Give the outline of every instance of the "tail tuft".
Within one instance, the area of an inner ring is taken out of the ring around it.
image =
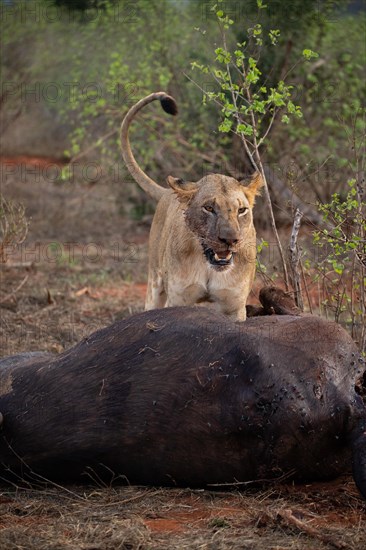
[[[160,99],[161,105],[164,111],[169,114],[174,116],[178,114],[178,108],[176,102],[171,96],[165,95]]]

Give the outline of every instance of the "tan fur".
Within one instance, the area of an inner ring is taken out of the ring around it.
[[[150,233],[148,287],[145,308],[149,309],[173,306],[187,306],[197,304],[209,305],[238,320],[246,319],[245,307],[255,274],[256,248],[256,235],[253,223],[252,209],[263,182],[260,174],[254,174],[248,186],[230,177],[214,174],[206,176],[196,183],[187,182],[168,176],[168,183],[171,189],[165,189],[149,178],[138,166],[132,154],[128,137],[129,125],[136,113],[145,105],[157,99],[175,101],[161,91],[146,97],[129,110],[122,124],[121,131],[122,154],[130,172],[145,191],[159,200]],[[221,265],[229,261],[231,265]]]

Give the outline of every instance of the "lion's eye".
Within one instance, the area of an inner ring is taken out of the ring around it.
[[[247,213],[248,209],[249,208],[243,207],[242,207],[238,209],[238,215],[243,215]]]
[[[214,213],[214,210],[212,206],[208,205],[204,205],[203,208],[206,212],[213,213]]]

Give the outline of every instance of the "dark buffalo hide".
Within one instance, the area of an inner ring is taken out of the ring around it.
[[[207,309],[197,308],[170,308],[137,314],[96,332],[71,349],[57,356],[46,354],[25,354],[0,360],[0,412],[3,418],[0,433],[0,477],[29,476],[31,471],[52,479],[75,480],[88,471],[104,477],[114,475],[138,484],[196,486],[240,481],[271,479],[288,474],[296,480],[314,480],[331,478],[351,469],[352,455],[355,481],[366,496],[366,409],[360,393],[365,364],[353,341],[339,325],[314,316],[260,316],[240,323]]]

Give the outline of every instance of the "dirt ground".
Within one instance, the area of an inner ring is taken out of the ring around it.
[[[109,486],[91,478],[85,486],[59,486],[36,478],[32,484],[8,486],[0,485],[0,549],[106,550],[111,549],[266,549],[270,550],[339,548],[359,550],[366,547],[366,504],[357,491],[349,474],[332,482],[295,486],[291,484],[269,484],[263,487],[244,485],[225,491]],[[23,202],[30,220],[28,237],[22,245],[8,250],[8,262],[0,268],[0,356],[31,350],[44,350],[58,353],[68,348],[93,331],[129,314],[142,311],[146,286],[147,244],[151,215],[137,216],[130,203],[126,203],[119,184],[100,181],[95,185],[51,182],[41,164],[22,159],[15,170],[3,170],[2,192],[5,196]],[[261,285],[258,280],[251,301]]]

